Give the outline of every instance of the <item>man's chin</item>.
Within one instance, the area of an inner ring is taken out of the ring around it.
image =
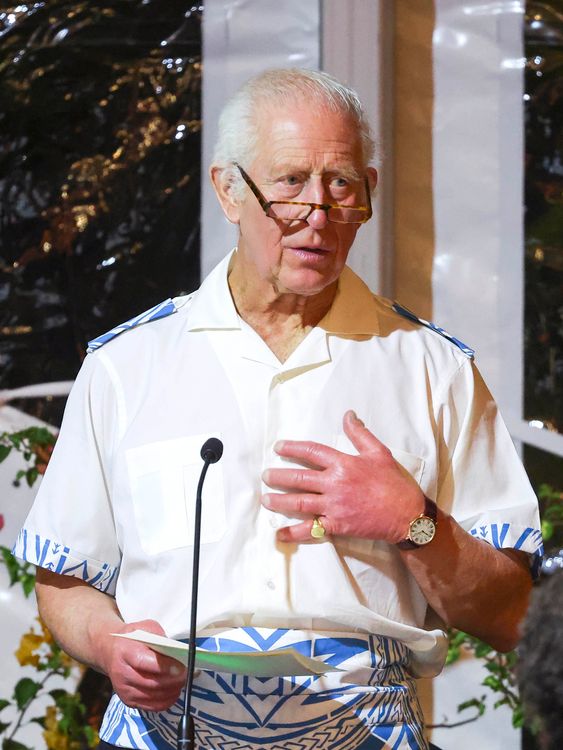
[[[338,276],[332,268],[330,273],[321,273],[314,269],[299,269],[298,271],[282,273],[276,281],[276,286],[279,293],[293,294],[304,297],[313,297],[324,293],[328,293],[331,287],[337,282]]]

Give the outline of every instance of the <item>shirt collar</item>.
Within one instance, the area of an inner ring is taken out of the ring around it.
[[[345,267],[340,275],[337,292],[331,307],[318,326],[328,333],[343,335],[379,335],[380,329],[378,307],[375,297],[369,288],[349,267]],[[241,323],[229,289],[227,279],[229,266],[235,249],[215,267],[203,282],[191,305],[190,312],[190,331],[205,330],[240,330]]]
[[[221,330],[232,329],[239,330],[241,326],[239,317],[230,292],[227,280],[229,266],[235,250],[233,250],[212,270],[202,283],[191,304],[189,315],[190,325],[188,330],[192,331],[205,330]]]
[[[343,270],[339,278],[338,288],[331,307],[318,325],[328,333],[340,335],[380,335],[380,326],[378,304],[374,295],[366,284],[347,265]]]

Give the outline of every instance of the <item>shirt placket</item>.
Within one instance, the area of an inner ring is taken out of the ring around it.
[[[305,399],[297,397],[300,392],[300,382],[305,374],[330,362],[325,332],[316,330],[284,364],[279,364],[276,372],[272,374],[267,393],[267,406],[265,414],[262,471],[268,468],[286,468],[294,466],[278,456],[273,448],[279,439],[299,439],[307,432],[303,430],[308,416],[302,405]],[[291,610],[292,597],[291,586],[291,568],[292,545],[277,543],[276,536],[278,529],[288,525],[299,523],[299,519],[289,518],[282,514],[271,511],[261,506],[258,517],[258,529],[260,556],[258,585],[262,591],[263,613],[267,614],[270,609],[275,613]],[[262,493],[277,492],[271,488],[262,481]]]

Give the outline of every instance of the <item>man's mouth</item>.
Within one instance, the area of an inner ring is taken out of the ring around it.
[[[296,252],[306,254],[312,254],[320,256],[324,256],[330,252],[330,250],[326,248],[320,247],[299,246],[295,246],[288,249]]]

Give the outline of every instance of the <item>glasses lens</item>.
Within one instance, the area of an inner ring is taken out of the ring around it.
[[[368,217],[368,211],[360,208],[332,207],[328,211],[328,219],[333,222],[338,223],[363,223]]]
[[[267,215],[271,218],[287,222],[305,220],[310,215],[312,206],[308,204],[302,205],[295,203],[273,203],[269,208]],[[368,212],[366,209],[350,207],[330,207],[327,212],[328,220],[337,223],[363,223],[368,217]]]
[[[288,203],[273,203],[270,207],[267,214],[269,217],[278,219],[284,221],[290,221],[303,220],[307,217],[311,210],[310,205],[303,205]]]

